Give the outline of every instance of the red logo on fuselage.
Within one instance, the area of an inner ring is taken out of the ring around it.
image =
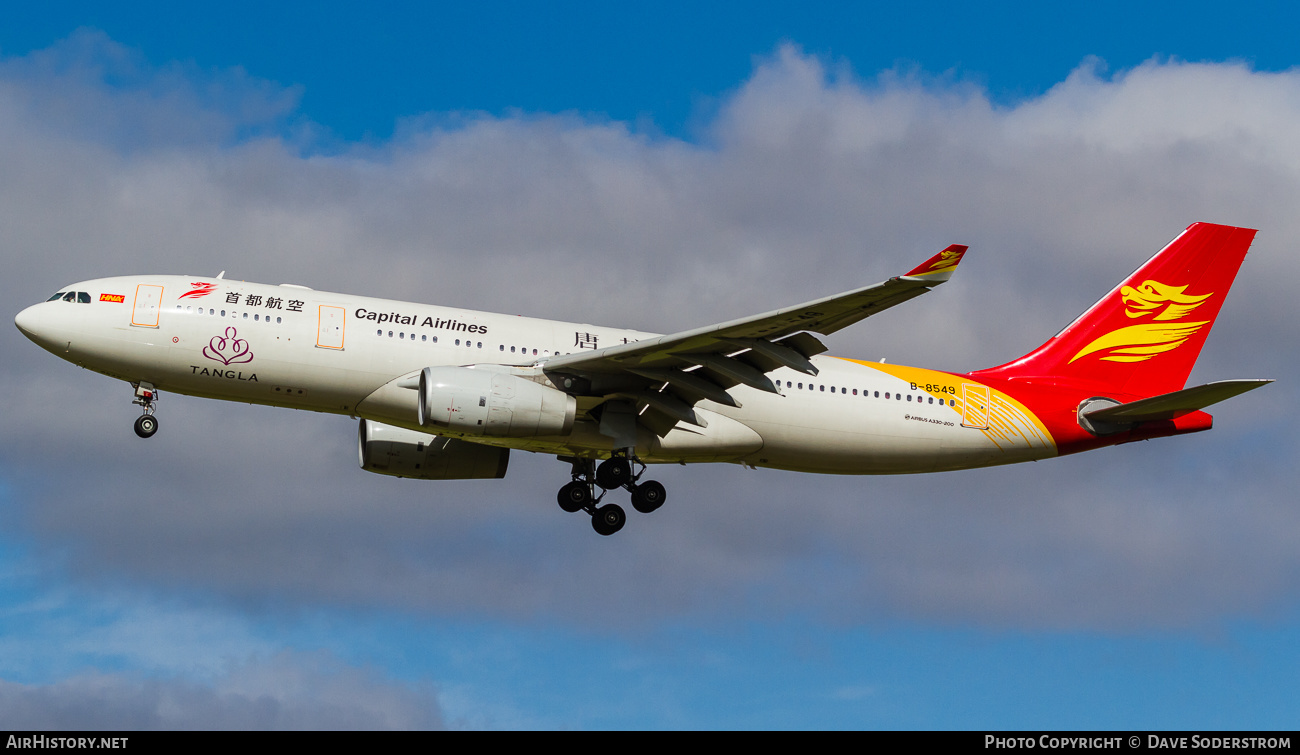
[[[218,284],[202,282],[196,282],[191,284],[193,290],[182,294],[177,298],[197,298],[205,296],[216,290]]]
[[[99,298],[99,301],[106,302],[110,302],[123,303],[125,300],[125,296],[120,294],[114,294],[102,293]]]

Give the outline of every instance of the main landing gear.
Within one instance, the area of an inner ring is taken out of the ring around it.
[[[647,467],[633,456],[618,451],[616,455],[596,466],[594,459],[561,458],[572,462],[572,481],[561,488],[557,497],[560,507],[567,512],[586,511],[591,517],[593,529],[599,534],[607,536],[619,531],[626,523],[626,513],[621,506],[611,503],[601,506],[600,502],[609,490],[621,487],[630,490],[632,505],[640,513],[650,513],[662,506],[666,498],[666,489],[657,481],[638,482]],[[634,464],[640,465],[640,471],[634,473]]]
[[[157,390],[149,383],[143,382],[136,384],[135,397],[133,403],[142,407],[144,413],[134,422],[134,432],[141,438],[149,438],[157,432],[158,426],[158,421],[154,415],[155,407],[154,405],[159,398]]]

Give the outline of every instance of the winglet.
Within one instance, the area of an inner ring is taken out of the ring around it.
[[[954,245],[948,247],[904,275],[903,277],[922,278],[936,282],[942,282],[949,279],[968,249],[966,245]]]

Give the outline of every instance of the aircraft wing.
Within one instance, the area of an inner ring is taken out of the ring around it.
[[[812,333],[827,335],[926,292],[949,279],[968,247],[953,244],[904,275],[873,285],[770,312],[705,327],[596,350],[551,357],[541,367],[558,384],[576,379],[586,381],[583,394],[636,403],[638,420],[662,437],[680,420],[704,426],[691,407],[704,398],[732,406],[740,406],[726,390],[739,384],[774,393],[778,390],[765,373],[783,366],[815,376],[817,371],[808,358],[826,349]]]

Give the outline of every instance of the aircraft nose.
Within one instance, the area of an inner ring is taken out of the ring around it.
[[[15,324],[22,333],[30,339],[45,348],[49,348],[55,339],[50,327],[49,318],[39,311],[43,308],[39,304],[30,306],[18,313],[15,317]]]
[[[15,318],[15,323],[19,330],[30,338],[35,330],[38,317],[35,311],[37,306],[30,306],[17,314]]]

